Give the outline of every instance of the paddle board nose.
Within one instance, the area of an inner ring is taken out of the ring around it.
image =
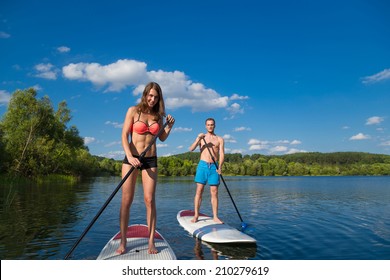
[[[255,239],[239,230],[226,224],[227,223],[222,224],[215,222],[212,217],[205,214],[200,213],[199,217],[197,222],[192,222],[194,215],[194,210],[180,210],[177,215],[177,219],[181,226],[185,229],[191,234],[195,237],[204,241],[212,243],[256,243]]]

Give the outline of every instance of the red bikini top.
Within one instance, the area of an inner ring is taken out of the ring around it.
[[[149,125],[146,123],[140,120],[140,118],[141,112],[139,112],[138,120],[134,122],[130,129],[131,132],[134,132],[133,131],[139,134],[144,134],[148,132],[152,134],[152,135],[156,135],[159,132],[160,126],[158,122],[155,122]]]

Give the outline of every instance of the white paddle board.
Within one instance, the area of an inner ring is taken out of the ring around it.
[[[158,254],[148,254],[148,244],[149,234],[147,225],[138,224],[136,225],[132,225],[128,227],[126,236],[127,238],[127,242],[126,251],[122,254],[118,254],[116,251],[119,247],[121,236],[120,232],[119,232],[111,238],[102,250],[97,258],[99,260],[177,260],[174,252],[168,243],[158,231],[155,232],[155,245],[158,251]]]
[[[195,237],[201,240],[212,243],[256,243],[256,240],[250,236],[226,224],[221,224],[213,221],[213,218],[201,213],[199,217],[197,222],[192,222],[194,215],[194,210],[180,210],[177,215],[177,219],[181,226],[191,234]]]

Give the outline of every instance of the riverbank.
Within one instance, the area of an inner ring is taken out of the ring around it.
[[[9,174],[0,174],[0,185],[25,184],[38,184],[59,183],[59,182],[71,184],[75,184],[81,181],[81,177],[71,175],[53,174],[43,176],[39,176],[35,178],[31,178]]]

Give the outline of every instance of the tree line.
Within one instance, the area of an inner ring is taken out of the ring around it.
[[[249,155],[233,154],[225,154],[225,162],[222,169],[223,174],[227,175],[252,176],[339,176],[362,175],[390,175],[390,156],[388,155],[357,152],[348,152],[320,153],[317,152],[313,153],[300,153],[278,156],[274,155],[270,156],[258,154]],[[181,176],[194,175],[196,170],[197,163],[200,157],[199,153],[193,152],[183,153],[183,154],[159,158],[159,174],[169,176]]]
[[[38,100],[36,91],[31,88],[24,90],[17,90],[12,96],[6,112],[0,121],[0,174],[15,174],[23,177],[34,178],[55,174],[77,177],[104,176],[119,176],[121,171],[121,161],[91,155],[78,131],[77,127],[68,125],[71,118],[70,110],[65,101],[60,102],[56,111],[47,95]],[[226,175],[257,176],[310,176],[329,175],[333,176],[354,175],[390,175],[390,155],[355,152],[339,152],[337,153],[300,153],[277,156],[270,156],[258,154],[249,155],[233,154],[226,154],[222,172]],[[187,176],[194,175],[200,157],[199,152],[188,152],[182,154],[158,158],[159,175],[166,176]]]

